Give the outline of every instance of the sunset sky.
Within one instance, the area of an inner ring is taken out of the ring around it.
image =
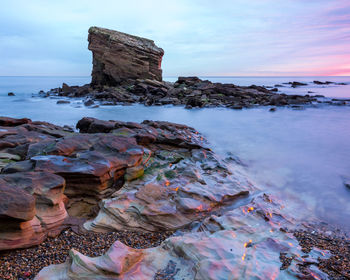
[[[138,1],[94,0],[62,0],[58,1],[30,0],[2,1],[0,13],[0,75],[91,75],[91,53],[87,49],[87,31],[90,26],[99,26],[153,39],[157,45],[165,50],[162,67],[164,76],[193,75],[220,76],[289,76],[350,75],[350,0],[217,0]]]

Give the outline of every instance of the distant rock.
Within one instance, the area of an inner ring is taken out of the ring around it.
[[[162,77],[161,63],[164,53],[163,49],[156,46],[152,40],[147,39],[108,29],[96,27],[89,28],[89,49],[93,54],[93,61],[92,80],[91,84],[94,86],[109,85],[115,86],[129,79],[149,79],[161,81]]]
[[[71,102],[67,100],[60,100],[55,103],[57,104],[68,104]]]
[[[344,184],[345,186],[350,189],[350,179],[346,180],[345,179]]]
[[[333,82],[327,81],[324,82],[318,81],[317,80],[312,82],[315,84],[320,85],[324,85],[333,84]]]
[[[62,86],[62,92],[69,93],[71,91],[71,87],[70,87],[65,83],[63,83]]]
[[[296,81],[294,81],[292,82],[286,83],[292,85],[290,86],[294,88],[300,86],[305,86],[308,84],[306,83],[298,82]]]
[[[95,104],[93,100],[91,99],[89,99],[85,101],[84,104],[86,106],[90,106]]]
[[[16,95],[12,92],[10,92],[9,91],[8,96],[14,96]]]

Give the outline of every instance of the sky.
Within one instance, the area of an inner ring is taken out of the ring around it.
[[[0,76],[89,76],[92,68],[92,55],[88,50],[87,34],[90,26],[100,26],[152,39],[157,45],[165,50],[162,64],[163,76],[195,75],[206,76],[350,76],[350,0],[178,0],[174,1],[160,0],[101,0],[97,1],[83,0],[1,0],[0,19]]]

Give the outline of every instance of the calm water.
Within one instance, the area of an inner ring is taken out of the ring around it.
[[[248,173],[255,180],[262,190],[278,194],[285,202],[286,206],[306,217],[317,217],[350,230],[350,190],[343,185],[344,178],[350,178],[350,107],[342,107],[328,106],[297,111],[282,107],[272,114],[267,108],[246,109],[241,111],[219,108],[186,110],[180,107],[145,107],[141,105],[104,107],[90,109],[83,106],[81,100],[74,100],[71,104],[57,105],[57,99],[32,98],[30,94],[42,89],[46,90],[60,86],[63,81],[71,85],[88,83],[91,77],[0,77],[0,115],[15,117],[28,117],[34,120],[43,120],[59,124],[74,125],[81,117],[88,116],[103,119],[112,119],[128,121],[141,121],[145,119],[164,120],[188,124],[199,130],[208,138],[214,150],[224,157],[230,154],[238,156],[245,165]],[[294,77],[252,78],[233,77],[235,78],[207,78],[214,81],[231,82],[241,85],[272,85],[292,81],[301,81],[310,82],[314,80],[350,83],[350,77],[316,77],[298,78]],[[298,89],[282,88],[286,93],[304,93],[310,91],[332,97],[350,98],[350,86],[321,86],[309,85]],[[16,97],[7,97],[9,91],[16,92]]]

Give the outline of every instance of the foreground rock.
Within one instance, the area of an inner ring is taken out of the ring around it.
[[[306,258],[292,233],[287,233],[284,227],[292,225],[293,221],[285,217],[278,209],[282,207],[266,194],[253,199],[251,203],[227,212],[220,216],[212,215],[188,232],[167,239],[159,247],[146,249],[134,249],[126,246],[117,240],[105,255],[95,258],[85,256],[73,249],[70,252],[67,261],[63,264],[51,266],[44,269],[37,275],[36,279],[169,279],[325,279],[326,274],[316,267],[318,260],[328,258],[330,254],[317,249],[311,250]],[[301,272],[300,267],[304,267]]]
[[[93,54],[92,85],[111,85],[109,86],[117,85],[121,82],[130,79],[149,79],[161,81],[162,77],[161,63],[164,52],[161,48],[157,47],[152,40],[131,35],[108,29],[96,27],[89,28],[89,49]]]
[[[56,236],[60,231],[60,227],[67,217],[67,213],[63,202],[65,182],[63,178],[47,172],[20,172],[12,174],[0,175],[0,250],[27,247],[41,243],[45,239],[47,235]]]
[[[311,248],[305,257],[292,230],[296,225],[295,220],[285,213],[284,207],[272,196],[261,194],[231,160],[220,160],[207,146],[205,139],[193,128],[183,125],[165,122],[145,121],[141,123],[113,121],[103,121],[85,117],[76,124],[81,133],[74,132],[70,129],[27,119],[0,118],[0,149],[3,165],[0,176],[0,250],[23,248],[42,243],[47,237],[56,236],[65,228],[73,225],[74,233],[66,230],[63,235],[38,248],[43,250],[58,242],[58,253],[65,253],[70,245],[91,256],[85,256],[72,248],[65,263],[45,268],[37,275],[37,279],[257,279],[319,279],[324,279],[325,274],[315,265],[330,262],[320,261],[331,257],[329,252]],[[83,238],[87,230],[95,231],[89,233],[93,244],[101,255],[113,241],[118,239],[105,255],[94,258],[95,253],[89,251],[88,238]],[[32,258],[28,255],[28,272],[21,266],[16,273],[24,272],[25,277],[33,277],[38,268],[30,269]],[[50,254],[40,261],[40,268],[49,262],[61,263],[63,258]],[[6,269],[13,257],[1,254],[1,258],[7,260],[0,271],[11,278]],[[346,267],[346,260],[340,267]],[[107,240],[99,242],[102,237]]]
[[[0,250],[30,246],[42,242],[48,234],[58,233],[66,224],[67,211],[71,217],[88,218],[98,216],[85,224],[85,228],[96,231],[130,230],[139,231],[165,231],[178,229],[206,216],[211,212],[248,195],[253,186],[241,175],[232,173],[224,164],[217,159],[202,136],[192,128],[183,125],[164,122],[145,121],[141,123],[110,121],[103,121],[91,118],[84,118],[78,122],[77,127],[82,133],[74,133],[64,128],[45,123],[22,119],[0,118],[1,144],[1,151],[3,166],[0,178],[4,203],[2,216],[4,226],[0,234]],[[11,220],[11,226],[5,226]]]

